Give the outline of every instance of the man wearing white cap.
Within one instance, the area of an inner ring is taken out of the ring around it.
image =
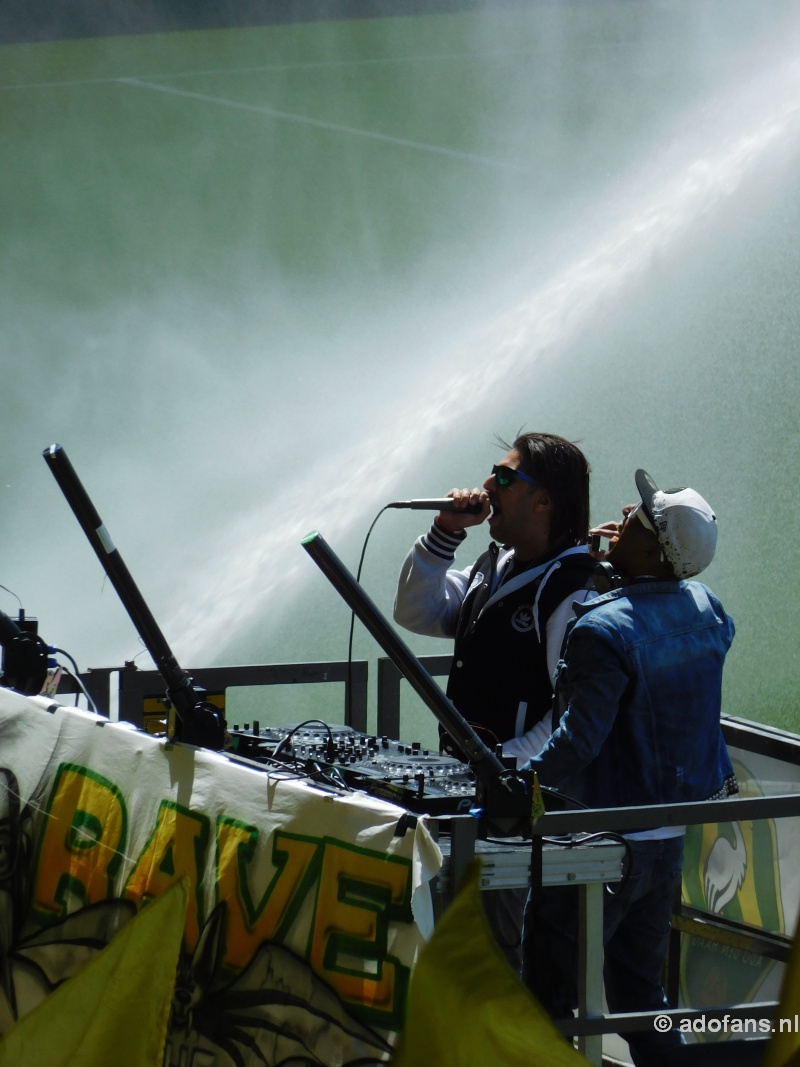
[[[691,580],[713,560],[717,536],[717,519],[707,502],[692,489],[660,490],[646,472],[638,470],[635,477],[641,504],[624,508],[622,524],[607,523],[592,532],[611,540],[603,561],[607,592],[575,607],[577,616],[567,640],[556,683],[556,728],[542,751],[526,763],[544,785],[557,788],[590,807],[616,807],[698,801],[725,797],[738,791],[720,727],[722,669],[735,625],[707,586]],[[681,879],[684,828],[670,826],[642,832],[633,827],[625,835],[630,848],[628,874],[617,893],[604,898],[605,992],[611,1012],[660,1011],[668,1005],[661,985],[673,903]],[[576,1002],[577,938],[577,896],[572,886],[531,893],[525,915],[523,979],[554,1017],[569,1015]],[[681,1040],[676,1030],[661,1035],[653,1028],[626,1036],[636,1066],[656,1067]]]

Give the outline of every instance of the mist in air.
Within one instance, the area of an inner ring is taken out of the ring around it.
[[[344,658],[349,614],[300,547],[301,537],[317,528],[354,571],[367,528],[386,502],[481,483],[497,455],[493,437],[538,427],[580,440],[593,466],[592,518],[612,518],[633,495],[633,469],[642,465],[664,485],[691,484],[711,500],[720,519],[720,546],[707,578],[738,623],[726,684],[728,712],[796,729],[795,607],[786,578],[796,558],[797,503],[788,478],[798,459],[797,404],[800,69],[795,58],[800,23],[792,5],[611,3],[538,5],[459,14],[5,47],[2,56],[3,194],[4,447],[0,459],[0,498],[5,525],[0,579],[40,621],[40,632],[88,667],[151,662],[40,456],[56,440],[62,443],[182,665]],[[429,519],[422,513],[387,512],[374,527],[363,582],[387,614],[402,556]],[[458,558],[466,567],[489,536],[476,531]],[[442,650],[443,643],[404,635],[418,652]],[[375,657],[374,642],[358,632],[356,655]],[[13,615],[18,602],[0,591],[0,608]]]

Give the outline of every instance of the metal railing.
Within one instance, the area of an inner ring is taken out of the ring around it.
[[[721,822],[739,822],[750,820],[792,818],[800,816],[800,793],[777,796],[720,800],[706,802],[546,813],[532,829],[534,837],[567,835],[577,833],[621,832],[630,827],[632,819],[637,828],[643,830],[666,826],[687,826]],[[580,1038],[589,1062],[600,1063],[600,1036],[611,1033],[623,1034],[652,1028],[658,1015],[670,1017],[673,1026],[696,1019],[714,1019],[769,1020],[772,1024],[778,1005],[774,1000],[698,1007],[672,1007],[666,1011],[617,1014],[590,1012],[555,1022],[563,1034]],[[790,938],[735,923],[694,910],[691,916],[693,923],[685,932],[712,940],[720,936],[747,938],[748,951],[785,962],[791,945]],[[673,920],[679,924],[683,918],[679,911]]]
[[[189,672],[197,686],[205,690],[209,701],[225,708],[228,689],[247,687],[339,683],[344,685],[343,723],[355,729],[367,733],[368,699],[368,662],[359,661],[330,661],[200,668]],[[130,664],[120,668],[93,669],[80,675],[80,679],[100,714],[115,717],[146,729],[151,718],[164,717],[168,708],[164,681],[160,673],[154,670],[143,671]],[[59,687],[59,693],[77,693],[77,686],[66,677]]]
[[[641,829],[667,825],[702,825],[707,823],[795,817],[800,815],[800,794],[775,797],[729,800],[666,808],[615,809],[548,814],[541,820],[535,835],[551,835],[621,830],[630,827],[632,813]],[[681,949],[684,937],[694,937],[735,947],[759,957],[785,964],[793,940],[786,936],[749,926],[685,905],[678,896],[673,915],[673,935],[667,967],[666,988],[671,1005],[678,1005]],[[575,1018],[558,1022],[561,1032],[578,1040],[579,1046],[591,1063],[601,1063],[603,1034],[623,1034],[652,1027],[657,1013],[612,1015],[586,1009]],[[800,739],[773,728],[726,716],[723,721],[723,733],[729,746],[800,766]],[[403,678],[391,659],[378,660],[377,711],[378,733],[400,738]],[[671,1007],[667,1012],[674,1027],[703,1017],[708,1020],[739,1019],[744,1024],[774,1018],[778,1003],[771,1001],[699,1007]],[[448,675],[452,660],[450,655],[419,656],[424,666],[433,677]],[[591,967],[591,959],[583,963]]]

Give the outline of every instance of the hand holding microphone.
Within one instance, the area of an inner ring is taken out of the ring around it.
[[[607,555],[608,550],[615,544],[618,538],[620,529],[620,524],[613,521],[609,521],[589,530],[589,555],[600,561],[604,561]],[[607,539],[609,542],[608,548],[604,550],[600,546],[601,539]]]
[[[404,508],[430,510],[439,511],[438,521],[445,529],[456,532],[481,523],[488,517],[490,508],[488,496],[484,490],[474,488],[472,489],[453,489],[445,498],[431,498],[396,501],[386,506],[393,508]]]

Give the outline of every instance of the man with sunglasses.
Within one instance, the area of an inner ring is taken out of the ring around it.
[[[734,624],[708,587],[690,579],[703,571],[715,556],[717,519],[707,502],[692,489],[660,490],[646,472],[638,470],[635,479],[642,502],[626,507],[622,524],[606,523],[595,531],[611,541],[604,561],[606,592],[578,606],[556,677],[556,711],[559,723],[541,752],[526,763],[544,785],[555,787],[592,808],[671,804],[720,799],[738,791],[720,725],[722,670],[734,633]],[[604,908],[605,988],[611,1012],[662,1011],[668,1005],[661,985],[673,904],[681,879],[684,827],[668,826],[653,830],[637,830],[634,824],[625,835],[629,849],[627,875],[615,893],[606,895]],[[523,978],[545,1008],[556,1018],[568,1016],[577,1002],[577,896],[573,886],[532,890],[525,912],[523,939]],[[636,1067],[657,1067],[680,1042],[680,1032],[659,1033],[650,1025],[639,1033],[626,1035]]]
[[[573,603],[595,594],[589,590],[596,562],[587,553],[590,464],[574,443],[551,433],[528,433],[518,436],[481,488],[451,490],[456,510],[439,513],[430,530],[416,541],[402,568],[395,603],[394,620],[415,633],[454,639],[454,655],[446,694],[492,751],[499,745],[520,763],[540,750],[552,728],[553,672],[558,662],[567,622],[574,616]],[[483,895],[491,900],[490,922],[510,964],[520,969],[519,935],[524,893],[497,891]],[[470,568],[453,570],[454,556],[469,529],[486,522],[493,542]],[[442,735],[442,751],[461,757],[452,739]]]

